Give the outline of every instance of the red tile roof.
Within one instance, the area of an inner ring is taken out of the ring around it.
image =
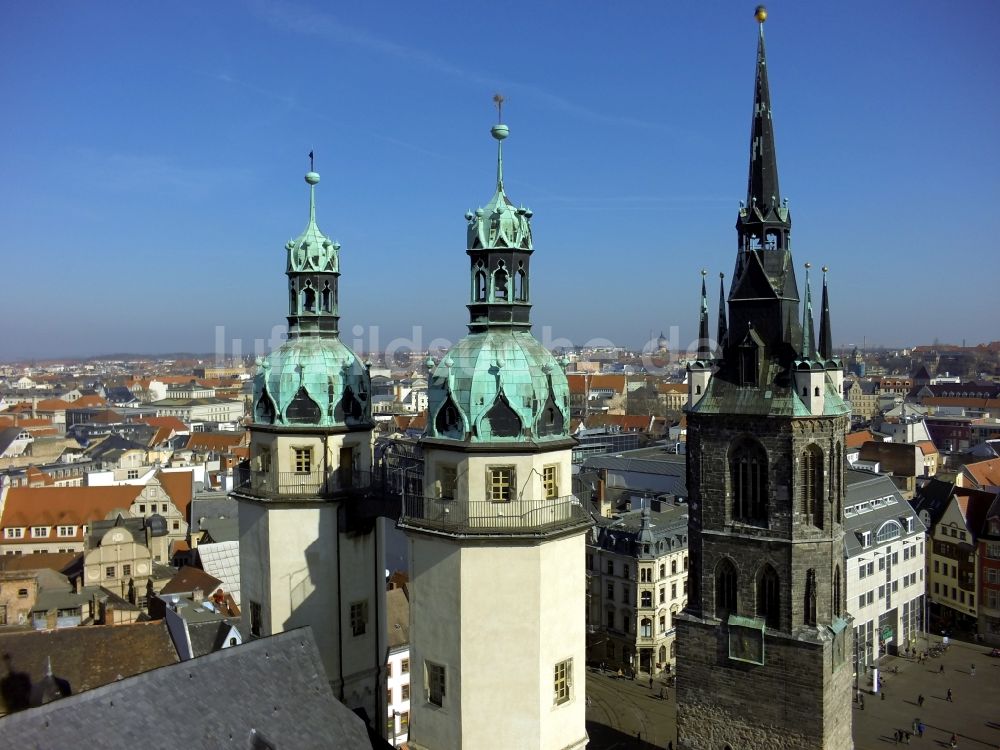
[[[83,541],[82,527],[96,520],[103,520],[116,510],[126,512],[141,490],[142,486],[126,485],[104,487],[14,487],[9,490],[0,523],[2,528],[40,526],[55,527],[63,525],[76,527],[76,534],[72,537],[55,537],[53,533],[47,540]],[[4,543],[36,543],[41,540],[31,538],[27,533],[23,539],[3,539]]]
[[[188,520],[188,509],[193,497],[193,471],[181,471],[173,472],[161,471],[156,476],[174,504],[182,514],[184,519]]]
[[[871,430],[860,430],[862,431],[851,432],[846,435],[845,440],[845,447],[850,448],[859,448],[866,442],[876,440],[876,437]]]
[[[980,488],[1000,486],[1000,457],[966,464],[963,470],[969,474]]]

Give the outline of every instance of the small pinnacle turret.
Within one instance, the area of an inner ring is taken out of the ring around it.
[[[827,275],[828,269],[825,265],[822,269],[823,275],[823,280],[821,306],[821,316],[819,336],[819,356],[825,361],[833,360],[833,352],[830,315],[827,281]]]
[[[803,306],[802,321],[802,333],[801,356],[804,360],[812,359],[815,354],[815,344],[813,315],[811,301],[811,296],[810,273],[811,263],[806,262],[805,267],[806,271],[805,278],[805,301]]]
[[[728,334],[728,328],[726,314],[726,302],[724,282],[725,274],[720,272],[719,302],[718,323],[717,346],[721,348],[725,346],[726,339]]]
[[[698,344],[698,359],[704,361],[711,359],[712,355],[710,350],[708,304],[706,281],[707,271],[702,269],[702,279]]]

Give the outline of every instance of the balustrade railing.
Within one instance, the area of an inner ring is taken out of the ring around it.
[[[300,472],[284,472],[255,470],[244,466],[234,469],[234,483],[235,489],[251,493],[257,493],[267,496],[283,497],[310,496],[324,496],[343,491],[354,489],[366,489],[371,486],[373,478],[371,472],[342,469],[338,469],[327,472],[318,471]]]
[[[522,531],[547,530],[555,527],[572,525],[587,520],[587,514],[578,499],[573,495],[537,501],[525,500],[514,500],[506,502],[470,501],[407,495],[403,497],[401,523],[456,533],[498,533]]]

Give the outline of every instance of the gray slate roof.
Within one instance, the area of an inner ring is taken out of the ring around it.
[[[0,734],[11,748],[96,747],[127,750],[139,747],[149,750],[187,748],[251,748],[254,733],[277,749],[343,748],[350,749],[373,747],[362,720],[333,697],[310,628],[301,628],[118,681],[99,688],[0,719]]]
[[[873,545],[878,530],[886,521],[893,520],[900,522],[903,527],[902,537],[923,534],[926,529],[910,505],[901,495],[889,476],[848,469],[845,473],[846,493],[844,508],[844,541],[847,558],[859,554],[863,548],[859,534],[870,532]],[[905,519],[912,518],[912,532],[907,532]]]

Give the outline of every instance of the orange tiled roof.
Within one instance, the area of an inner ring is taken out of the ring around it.
[[[610,390],[620,393],[625,392],[627,380],[625,375],[605,374],[596,374],[590,375],[579,373],[569,373],[567,377],[572,394],[585,394],[589,383],[590,390]]]
[[[144,417],[137,421],[152,426],[163,428],[169,428],[177,432],[188,432],[189,428],[180,420],[176,417],[172,416],[160,416],[156,417]]]
[[[185,447],[189,450],[207,450],[219,452],[227,452],[232,448],[243,444],[249,440],[249,432],[201,433],[195,432],[191,434]]]
[[[860,430],[862,431],[851,432],[846,435],[845,440],[845,447],[850,448],[860,448],[864,443],[876,440],[876,437],[871,430]]]
[[[1000,486],[1000,458],[995,458],[964,465],[964,469],[980,487],[991,487]]]
[[[0,426],[8,427],[15,426],[28,429],[33,432],[30,428],[47,428],[52,427],[52,419],[44,418],[16,417],[0,417]]]
[[[188,520],[188,511],[193,495],[193,471],[166,472],[161,470],[156,476],[174,504],[182,514],[184,519]]]
[[[82,527],[96,520],[103,520],[114,510],[126,511],[143,488],[136,485],[103,487],[14,487],[9,490],[0,523],[3,528],[39,526],[54,527],[62,525],[76,526],[77,534],[73,537],[62,537],[64,541],[83,541]],[[4,543],[19,542],[38,542],[27,535],[19,540],[4,539]]]
[[[38,402],[36,406],[37,411],[49,412],[62,411],[68,408],[72,408],[72,403],[58,398],[52,398],[50,399],[43,399]]]
[[[934,444],[932,440],[926,440],[924,441],[917,441],[916,444],[921,450],[924,455],[929,455],[934,453],[938,453],[938,450]]]
[[[83,396],[79,399],[71,403],[71,408],[90,408],[104,406],[107,404],[106,400],[95,394],[89,394]]]

